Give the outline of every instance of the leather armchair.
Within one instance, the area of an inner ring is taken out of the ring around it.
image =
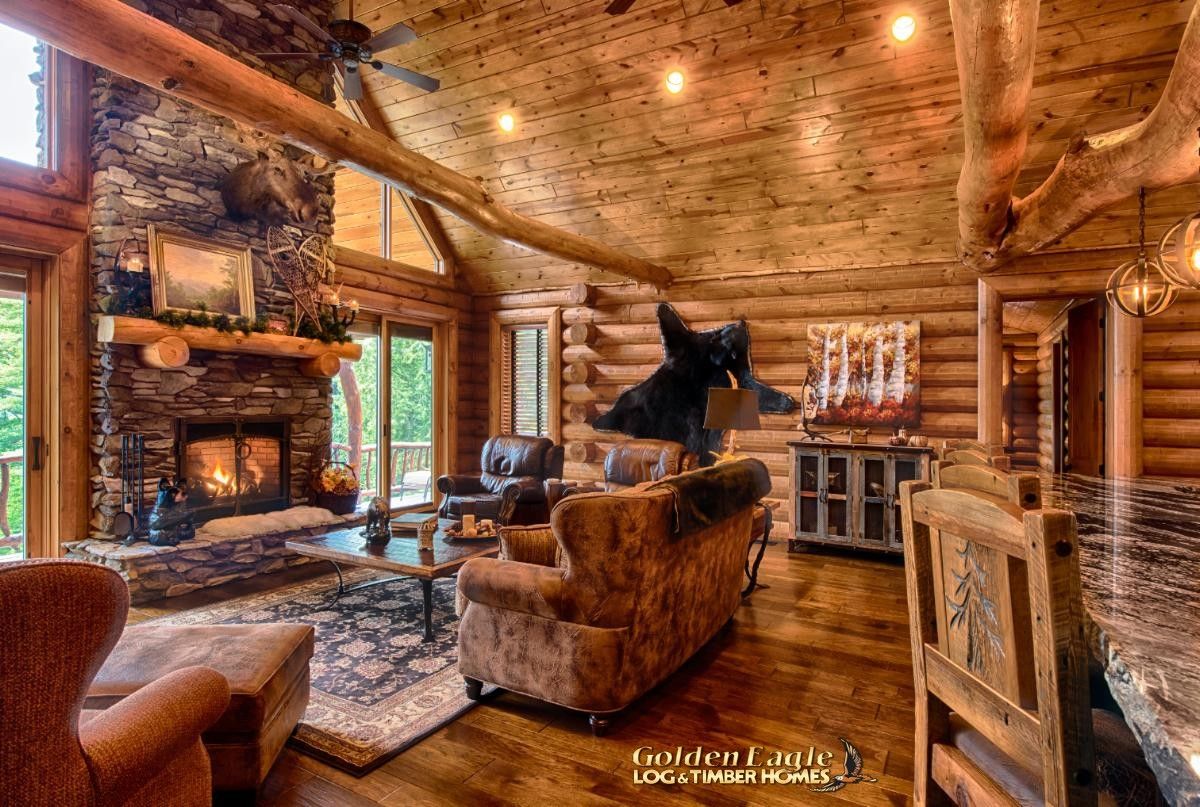
[[[614,446],[606,455],[604,466],[605,490],[610,492],[625,489],[646,482],[657,481],[665,477],[680,474],[697,466],[697,458],[684,445],[672,441],[649,439],[632,439]]]
[[[445,518],[461,518],[464,506],[470,508],[478,518],[492,518],[502,524],[544,523],[549,517],[544,488],[545,480],[562,476],[563,449],[547,438],[506,435],[491,438],[485,443],[481,455],[481,472],[477,475],[456,474],[438,477],[437,488],[444,495],[438,514]]]
[[[0,710],[0,807],[34,807],[70,804],[171,805],[211,805],[211,767],[199,735],[225,711],[230,699],[227,681],[218,673],[205,667],[185,667],[155,681],[106,711],[80,716],[87,687],[123,631],[129,602],[128,587],[116,572],[98,565],[75,561],[51,560],[0,564]]]

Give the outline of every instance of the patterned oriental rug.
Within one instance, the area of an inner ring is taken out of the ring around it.
[[[475,704],[467,698],[456,667],[458,618],[454,608],[455,578],[438,579],[433,586],[434,642],[423,642],[422,596],[419,581],[410,579],[392,581],[349,593],[333,604],[337,579],[331,575],[265,593],[246,596],[154,620],[162,623],[187,624],[294,622],[312,625],[316,632],[315,650],[311,665],[311,698],[306,713],[289,743],[301,751],[355,775],[364,775],[470,709]],[[347,587],[382,575],[365,569],[345,574]]]

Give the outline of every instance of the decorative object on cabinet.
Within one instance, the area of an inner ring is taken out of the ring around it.
[[[251,320],[255,319],[255,309],[251,251],[249,247],[235,247],[210,239],[159,230],[152,224],[147,224],[149,246],[153,311],[156,316],[168,311],[187,312],[197,311]]]
[[[808,326],[809,359],[816,400],[815,424],[878,426],[918,425],[920,417],[920,321],[895,321],[893,322],[812,324]]]
[[[612,408],[594,421],[593,428],[600,431],[620,432],[636,438],[652,438],[683,443],[689,451],[699,457],[701,465],[712,465],[712,453],[720,448],[721,433],[703,428],[708,389],[715,387],[728,387],[730,373],[741,388],[757,391],[759,412],[787,414],[795,408],[795,401],[788,395],[764,384],[753,376],[749,328],[744,321],[705,331],[692,331],[669,304],[659,303],[657,311],[664,353],[663,363],[644,381],[620,394]]]
[[[819,444],[793,440],[790,445],[790,497],[791,505],[789,551],[800,551],[809,544],[869,549],[894,552],[903,551],[898,490],[900,482],[914,479],[929,480],[933,449],[925,447],[860,444]]]
[[[725,452],[715,451],[711,452],[716,464],[739,459],[736,453],[736,434],[739,429],[756,430],[761,428],[758,413],[758,395],[753,390],[739,389],[734,380],[732,388],[716,387],[709,389],[704,428],[720,431],[728,431],[728,442]]]
[[[813,369],[810,365],[802,386],[800,399],[801,421],[797,428],[804,433],[803,441],[812,442],[831,442],[832,438],[827,434],[815,431],[810,427],[816,418],[818,405],[813,382],[812,383]]]

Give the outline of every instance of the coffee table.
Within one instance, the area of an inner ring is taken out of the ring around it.
[[[424,603],[424,641],[432,641],[432,583],[436,579],[454,575],[468,560],[478,557],[495,557],[499,551],[498,540],[467,540],[447,538],[444,531],[453,521],[442,519],[434,536],[432,550],[419,550],[417,537],[393,537],[385,546],[368,545],[360,528],[332,532],[310,541],[287,541],[286,548],[301,555],[326,560],[332,564],[338,576],[338,587],[335,600],[345,593],[366,587],[409,577],[420,580]],[[344,586],[341,565],[353,565],[394,572],[395,576],[348,587]]]

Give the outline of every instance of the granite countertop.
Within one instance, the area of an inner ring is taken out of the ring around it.
[[[1096,651],[1104,665],[1106,681],[1138,739],[1166,797],[1175,805],[1200,804],[1200,482],[1191,484],[1154,480],[1106,480],[1070,475],[1042,475],[1043,505],[1073,510],[1079,523],[1082,589]]]

